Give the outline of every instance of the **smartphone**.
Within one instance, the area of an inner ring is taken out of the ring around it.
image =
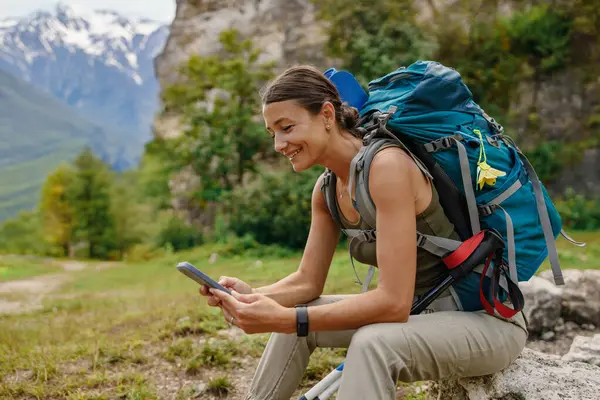
[[[212,288],[216,289],[221,290],[231,295],[230,291],[200,271],[191,264],[187,262],[182,262],[177,265],[177,269],[186,276],[200,284],[204,284]]]

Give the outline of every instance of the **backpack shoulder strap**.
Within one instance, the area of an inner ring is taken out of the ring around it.
[[[390,147],[399,147],[405,151],[414,159],[414,155],[404,146],[397,140],[389,138],[373,138],[366,147],[365,145],[352,161],[350,169],[350,193],[354,184],[356,185],[354,206],[365,221],[372,229],[376,229],[376,212],[374,203],[370,195],[369,188],[369,174],[371,165],[376,154],[385,148]],[[420,170],[427,176],[431,176],[427,170],[421,164],[416,163]]]
[[[323,194],[327,207],[332,218],[337,225],[341,227],[341,221],[336,205],[336,181],[337,179],[334,173],[327,168],[323,174],[323,178],[320,189]]]
[[[385,147],[392,146],[398,146],[390,139],[374,139],[361,149],[351,162],[349,178],[349,191],[352,195],[352,186],[355,185],[355,190],[353,204],[355,208],[359,213],[363,219],[372,229],[376,229],[376,212],[374,203],[369,193],[368,184],[370,167],[376,153]]]

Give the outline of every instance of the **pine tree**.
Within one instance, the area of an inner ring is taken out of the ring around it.
[[[144,203],[144,199],[138,188],[139,171],[128,171],[114,177],[111,192],[111,212],[114,219],[116,247],[122,257],[129,248],[134,245],[142,242],[144,238],[148,238],[148,229],[152,212],[152,207]]]
[[[75,171],[70,165],[63,163],[57,167],[55,171],[49,174],[42,188],[40,204],[40,211],[42,219],[43,237],[46,242],[55,248],[60,256],[72,255],[70,251],[73,239],[74,227],[74,211],[70,196],[70,192],[75,178]]]
[[[93,258],[108,258],[116,247],[114,218],[111,213],[111,203],[110,190],[111,184],[108,166],[101,160],[96,157],[89,148],[84,148],[75,161],[76,175],[73,186],[73,203],[75,223],[75,237],[88,245],[88,257]]]

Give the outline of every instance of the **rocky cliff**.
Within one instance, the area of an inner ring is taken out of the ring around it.
[[[592,146],[584,146],[576,154],[572,164],[567,166],[549,187],[554,193],[563,192],[565,188],[570,187],[589,196],[598,196],[600,191],[600,124],[598,113],[600,109],[600,77],[590,78],[585,76],[586,72],[573,65],[566,70],[555,73],[536,85],[532,83],[522,83],[511,107],[513,122],[511,127],[521,146],[545,141],[560,140],[571,143],[587,141],[596,143]],[[531,110],[535,110],[535,114],[531,115]],[[530,135],[531,131],[538,134]]]
[[[223,30],[235,28],[245,37],[251,37],[257,47],[263,50],[262,56],[264,61],[273,60],[282,68],[297,63],[310,63],[321,67],[327,63],[324,54],[323,45],[326,39],[323,25],[315,20],[315,6],[308,0],[177,0],[176,16],[171,27],[171,33],[163,52],[157,58],[155,64],[158,78],[163,88],[177,80],[177,67],[194,54],[203,55],[213,54],[219,51],[218,35]],[[176,118],[158,117],[155,126],[155,134],[159,137],[171,137],[179,133]]]

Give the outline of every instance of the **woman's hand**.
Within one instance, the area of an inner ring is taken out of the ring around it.
[[[248,294],[252,293],[252,288],[246,283],[238,278],[222,276],[219,279],[218,283],[231,291],[235,291],[242,294]],[[204,296],[208,297],[207,302],[210,306],[216,307],[220,307],[220,300],[209,292],[210,288],[206,285],[202,285],[200,289],[200,294]]]
[[[232,323],[240,328],[247,334],[271,332],[288,333],[292,333],[296,331],[296,323],[295,310],[292,308],[287,308],[282,306],[274,300],[261,294],[241,294],[232,289],[232,296],[219,290],[211,288],[209,291],[219,302],[228,323]]]

